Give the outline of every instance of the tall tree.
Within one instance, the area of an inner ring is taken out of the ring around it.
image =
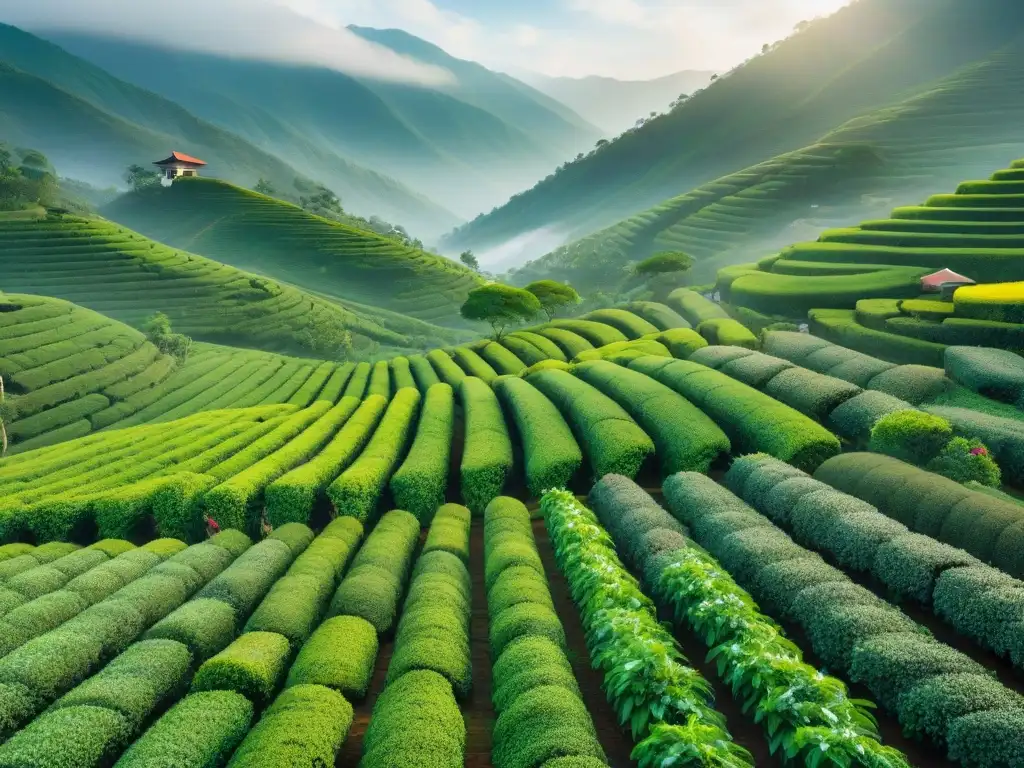
[[[683,252],[669,251],[657,253],[636,265],[633,271],[638,277],[646,277],[656,299],[662,300],[675,288],[681,287],[683,280],[683,276],[694,264],[693,258]]]
[[[580,303],[581,297],[572,286],[549,279],[544,279],[533,282],[526,286],[525,290],[536,296],[546,317],[550,321],[560,309]]]
[[[124,175],[124,180],[131,186],[134,191],[138,191],[155,185],[160,183],[160,173],[137,164],[133,164],[128,167]]]
[[[475,271],[479,271],[480,267],[479,263],[472,250],[467,250],[461,253],[459,258],[461,263],[467,267]]]
[[[495,283],[472,290],[469,294],[466,301],[460,309],[461,316],[467,320],[487,322],[493,330],[495,340],[499,340],[509,326],[530,320],[541,311],[541,304],[535,295],[526,290]]]

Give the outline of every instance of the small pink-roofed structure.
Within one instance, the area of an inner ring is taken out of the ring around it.
[[[923,293],[938,293],[949,296],[955,289],[963,286],[977,284],[974,280],[946,268],[921,278],[921,288]]]

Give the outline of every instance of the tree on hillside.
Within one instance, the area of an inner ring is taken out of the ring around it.
[[[479,263],[472,250],[467,250],[461,253],[459,258],[461,263],[467,267],[475,271],[479,271],[480,267]]]
[[[175,357],[179,363],[184,363],[190,351],[192,339],[184,334],[174,333],[171,328],[171,322],[167,315],[161,312],[157,312],[146,320],[143,326],[143,331],[146,335],[147,339],[163,353]]]
[[[261,177],[258,181],[253,190],[261,194],[269,196],[276,196],[276,190],[269,180]]]
[[[560,309],[580,303],[581,297],[572,286],[549,279],[543,279],[531,283],[524,289],[536,296],[546,317],[550,321]]]
[[[160,183],[160,173],[137,164],[133,164],[128,167],[123,178],[130,185],[134,191],[139,191],[146,188],[154,186]]]
[[[49,162],[42,154],[32,151],[25,153],[19,165],[16,165],[16,157],[9,151],[0,147],[0,210],[19,210],[35,204],[47,206],[53,204],[59,196],[59,186],[55,177],[49,170]]]
[[[536,296],[528,291],[510,286],[494,283],[475,289],[469,293],[466,301],[460,309],[461,316],[467,320],[487,322],[493,330],[495,340],[500,340],[508,326],[530,320],[541,311],[541,305]]]
[[[331,190],[320,184],[313,184],[310,196],[300,196],[300,206],[308,212],[328,218],[334,218],[344,214],[340,198]]]
[[[688,271],[694,264],[693,258],[682,252],[665,251],[657,253],[636,265],[633,269],[634,274],[639,277],[646,278],[656,298],[663,299],[673,290],[682,285],[684,273]]]

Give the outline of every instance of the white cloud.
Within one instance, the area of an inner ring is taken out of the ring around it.
[[[121,35],[188,49],[246,58],[256,58],[319,65],[362,76],[428,85],[444,84],[452,75],[445,70],[415,62],[362,39],[342,28],[325,26],[293,12],[275,0],[87,0],[0,0],[0,21],[39,30],[54,29]],[[430,5],[429,0],[404,0],[408,4]]]

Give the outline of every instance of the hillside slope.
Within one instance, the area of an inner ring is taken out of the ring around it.
[[[392,218],[408,227],[457,223],[456,216],[392,179],[303,141],[300,136],[289,136],[292,156],[283,160],[272,140],[257,146],[238,135],[199,118],[176,103],[121,79],[49,42],[14,27],[0,24],[0,65],[5,84],[0,97],[0,134],[7,140],[33,145],[49,156],[65,175],[91,180],[100,185],[121,184],[123,171],[131,163],[147,164],[164,157],[173,149],[185,150],[207,161],[212,174],[250,187],[262,176],[282,190],[291,189],[296,177],[303,174],[332,186],[355,212]]]
[[[0,294],[0,374],[4,381],[6,405],[11,415],[4,422],[11,452],[18,452],[73,439],[94,431],[178,419],[201,411],[288,403],[304,408],[319,396],[338,396],[356,365],[294,358],[261,351],[195,343],[184,361],[160,352],[141,332],[122,323],[66,301],[36,295]]]
[[[365,80],[335,70],[270,62],[248,61],[160,47],[136,41],[54,31],[42,33],[82,57],[131,82],[175,100],[197,114],[296,163],[295,135],[322,152],[353,158],[400,180],[466,218],[538,179],[549,168],[594,142],[575,138],[578,128],[532,99],[508,95],[517,91],[505,87],[498,99],[484,98],[474,82],[455,86],[450,91]],[[533,133],[506,119],[509,113],[536,114],[544,114],[543,126],[553,123],[562,137],[556,145]],[[440,58],[455,66],[456,60],[413,37],[421,55]],[[487,87],[493,88],[498,76],[487,77]],[[428,237],[443,233],[435,224]],[[505,106],[492,112],[495,101]]]
[[[963,177],[987,177],[991,170],[1024,153],[1024,136],[1019,127],[1024,119],[1024,105],[1018,97],[1024,87],[1024,36],[937,83],[923,93],[850,121],[809,146],[710,182],[543,257],[517,273],[516,282],[531,281],[541,275],[567,279],[584,288],[620,280],[622,265],[664,250],[682,250],[699,260],[692,276],[697,283],[712,280],[718,267],[759,259],[782,247],[857,218],[885,216],[895,202],[908,202],[958,183]]]
[[[1024,31],[1024,23],[1017,0],[985,0],[968,4],[947,0],[861,0],[811,25],[720,79],[666,115],[654,119],[545,179],[493,212],[455,231],[444,243],[453,252],[467,247],[482,251],[544,227],[560,230],[565,241],[577,238],[708,181],[809,144],[847,120],[914,94],[1004,45]]]
[[[406,317],[392,324],[284,284],[197,255],[172,249],[104,219],[54,215],[32,220],[0,220],[0,282],[6,290],[62,298],[136,326],[159,310],[170,316],[174,330],[199,339],[273,351],[334,357],[343,343],[342,333],[349,330],[357,354],[374,343],[401,348],[421,348],[453,339],[458,334]]]
[[[411,248],[381,236],[308,214],[296,206],[215,180],[196,178],[179,180],[168,188],[155,187],[120,197],[102,210],[104,215],[162,242],[337,298],[368,304],[431,322],[461,326],[458,310],[469,291],[481,282],[478,276],[458,263]]]

